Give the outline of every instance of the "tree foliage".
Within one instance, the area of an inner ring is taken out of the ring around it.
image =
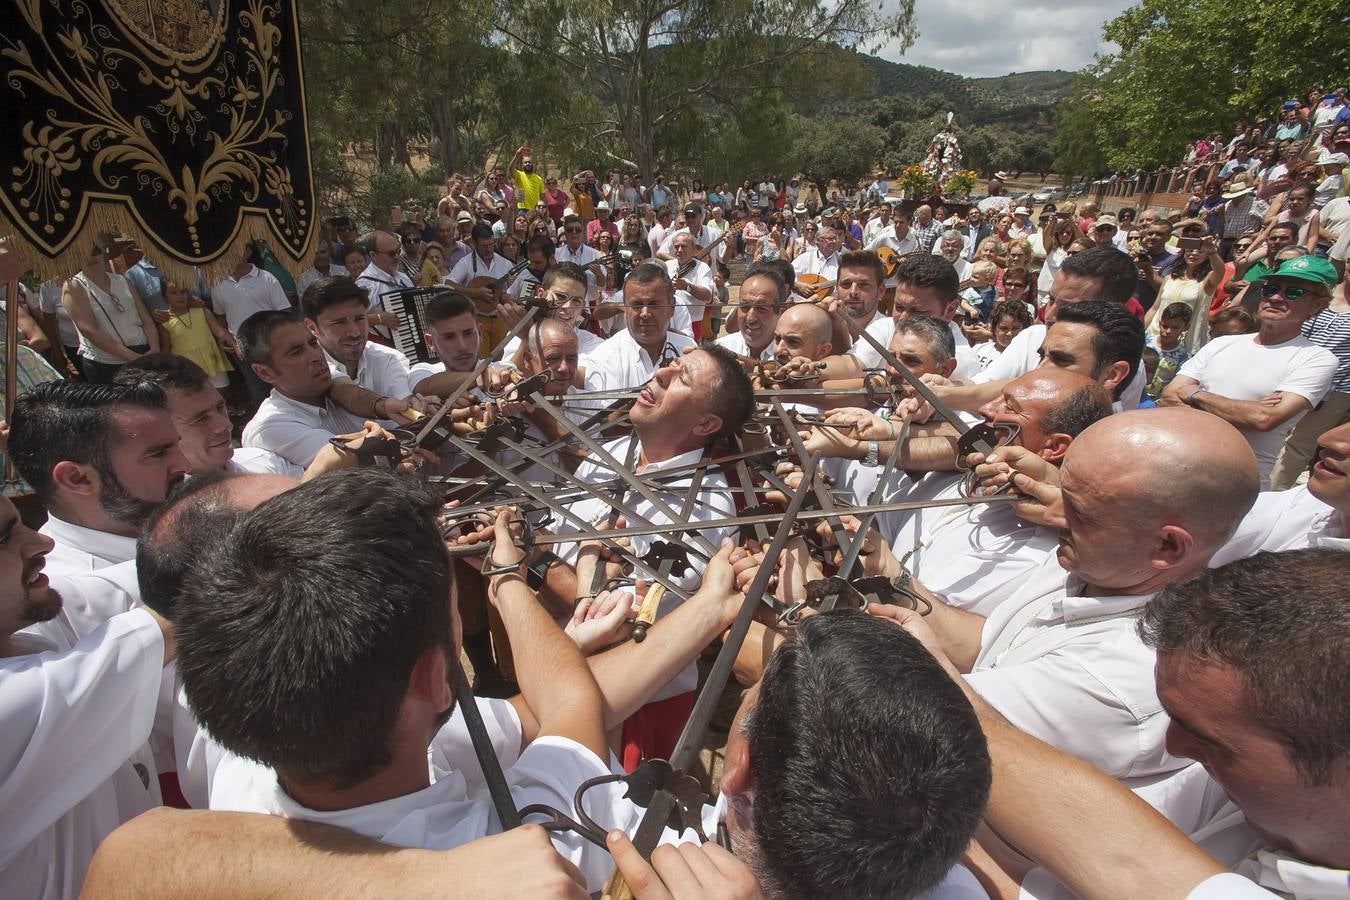
[[[1099,58],[1079,84],[1074,98],[1061,113],[1058,158],[1064,168],[1096,174],[1104,168],[1148,167],[1173,163],[1182,156],[1187,143],[1209,132],[1229,133],[1239,121],[1270,113],[1284,98],[1303,97],[1312,86],[1340,83],[1350,69],[1350,30],[1342,0],[1313,0],[1295,5],[1279,0],[1143,0],[1106,24],[1103,37],[1121,47],[1118,52]]]

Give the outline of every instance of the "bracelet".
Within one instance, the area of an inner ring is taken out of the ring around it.
[[[542,587],[545,581],[547,573],[554,563],[561,560],[553,551],[546,551],[526,566],[526,578],[527,586],[536,591]]]
[[[380,413],[379,406],[382,402],[386,402],[390,399],[388,396],[382,395],[377,398],[372,407],[372,411],[376,418],[382,418],[380,419],[388,418],[387,416]]]
[[[896,434],[894,423],[887,417],[886,422],[888,426],[888,434],[887,441],[894,441]]]

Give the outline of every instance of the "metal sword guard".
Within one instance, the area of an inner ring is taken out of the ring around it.
[[[670,573],[677,577],[681,577],[689,570],[689,558],[688,549],[685,545],[659,540],[653,541],[646,554],[641,557],[644,563],[654,568],[659,567],[662,562],[669,560],[671,564],[669,569]]]

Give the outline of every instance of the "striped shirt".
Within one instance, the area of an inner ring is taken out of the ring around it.
[[[1337,357],[1338,365],[1330,388],[1331,392],[1350,393],[1350,312],[1337,312],[1329,308],[1304,322],[1301,332],[1303,336],[1313,343],[1328,349]]]
[[[18,365],[16,371],[16,397],[24,395],[43,383],[62,380],[62,376],[41,356],[25,345],[19,343],[17,347],[18,355]],[[3,493],[7,497],[23,496],[33,493],[32,488],[21,479],[14,484],[5,483]],[[0,338],[0,373],[4,372],[6,357],[4,341]],[[6,466],[7,459],[4,453],[0,453],[0,470]],[[0,335],[5,327],[5,315],[0,311]]]

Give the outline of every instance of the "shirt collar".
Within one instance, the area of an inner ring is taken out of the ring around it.
[[[353,381],[358,381],[361,373],[366,371],[369,351],[369,342],[367,342],[358,361],[357,373],[348,375]],[[325,349],[323,351],[325,357],[331,368],[335,368],[342,372],[346,372],[345,365],[335,358]]]
[[[136,538],[105,532],[74,524],[49,513],[43,532],[58,544],[86,553],[110,565],[134,560],[136,555]]]
[[[1071,574],[1066,582],[1064,595],[1056,599],[1051,608],[1052,615],[1066,624],[1082,623],[1086,621],[1126,616],[1142,608],[1156,594],[1106,596],[1102,598],[1084,595],[1085,583]]]
[[[234,275],[227,276],[237,284],[249,278],[255,277],[259,273],[259,269],[255,266],[251,265],[249,271],[243,276],[237,279],[232,276]]]

